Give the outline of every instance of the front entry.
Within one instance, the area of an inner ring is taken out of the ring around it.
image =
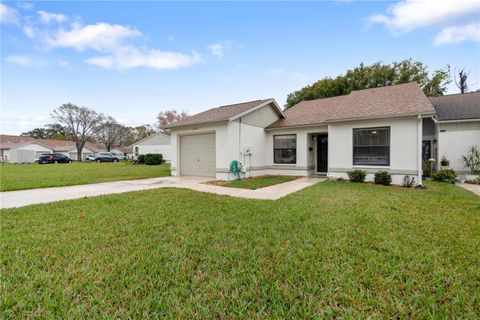
[[[320,134],[318,135],[317,136],[317,172],[322,173],[326,173],[328,170],[328,134]]]

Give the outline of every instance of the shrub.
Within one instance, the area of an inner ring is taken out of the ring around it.
[[[450,169],[442,169],[437,172],[432,174],[431,176],[433,180],[438,181],[450,182],[453,183],[457,175],[456,174],[454,170]]]
[[[425,160],[422,164],[422,176],[426,177],[430,177],[431,173],[431,166],[430,162],[426,161]]]
[[[162,163],[162,154],[146,154],[145,157],[145,164],[148,165],[158,165]]]
[[[471,146],[471,148],[470,146],[466,155],[462,156],[462,159],[464,163],[464,167],[469,168],[472,175],[480,171],[480,149],[476,146]]]
[[[386,171],[380,171],[376,173],[375,174],[374,178],[374,182],[375,184],[386,185],[390,185],[392,181],[391,175]]]
[[[406,175],[405,177],[404,175],[402,182],[402,186],[408,188],[412,187],[415,183],[415,178],[408,175]]]
[[[347,173],[351,182],[358,182],[363,183],[366,177],[366,171],[360,170],[355,170],[347,172]]]
[[[143,154],[140,154],[138,157],[138,163],[143,164],[145,163],[145,156],[147,155]]]

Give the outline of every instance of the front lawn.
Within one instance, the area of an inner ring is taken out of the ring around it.
[[[0,310],[2,318],[168,318],[172,319],[267,318],[454,318],[479,319],[480,313],[480,197],[453,185],[429,182],[425,190],[331,181],[322,182],[276,201],[248,200],[179,189],[159,189],[68,201],[1,211],[1,295]]]
[[[215,181],[211,183],[222,186],[227,187],[240,188],[251,189],[253,190],[282,183],[294,180],[300,178],[293,176],[261,176],[257,177],[247,178],[241,180],[229,181]]]
[[[86,184],[95,183],[158,177],[170,175],[170,164],[165,164],[156,166],[136,165],[126,162],[120,162],[118,163],[81,163],[59,164],[47,164],[41,165],[37,164],[19,165],[15,165],[9,164],[0,166],[0,191],[7,191],[29,189],[51,187]]]

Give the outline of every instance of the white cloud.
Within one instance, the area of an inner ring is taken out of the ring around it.
[[[37,13],[39,16],[41,22],[45,24],[50,24],[48,23],[55,22],[60,23],[64,22],[68,20],[67,16],[66,16],[62,14],[46,12],[47,11],[39,10],[41,11],[37,11]]]
[[[215,43],[208,46],[208,48],[211,52],[212,54],[218,58],[223,58],[225,48],[223,44],[219,43]]]
[[[25,67],[30,67],[34,66],[34,64],[32,58],[28,56],[24,55],[12,55],[4,58],[5,61],[9,63],[16,64]]]
[[[449,27],[445,28],[438,33],[434,41],[436,45],[449,44],[457,44],[468,40],[473,41],[480,42],[480,23],[474,23],[465,25]]]
[[[19,2],[18,4],[17,2],[17,7],[24,10],[32,10],[34,8],[34,4],[29,2]]]
[[[0,22],[3,23],[8,24],[6,23],[15,24],[19,24],[20,22],[20,18],[17,11],[15,9],[11,8],[6,5],[0,3]]]
[[[116,50],[109,55],[87,58],[86,63],[108,69],[127,69],[139,67],[146,67],[156,69],[177,69],[189,66],[195,63],[203,61],[198,53],[194,52],[190,55],[177,52],[162,51],[155,49],[140,50],[133,47],[123,47]]]
[[[140,37],[142,34],[136,29],[128,26],[118,25],[114,25],[106,23],[99,23],[92,25],[80,25],[79,23],[75,23],[72,29],[67,31],[62,29],[58,30],[48,41],[48,45],[52,47],[63,47],[72,48],[79,51],[83,51],[86,49],[92,49],[105,52],[113,51],[121,46],[125,39],[136,37]]]
[[[408,32],[418,28],[424,27],[441,23],[449,22],[451,19],[474,13],[479,11],[479,4],[478,0],[421,0],[404,0],[390,6],[387,11],[387,14],[380,14],[369,16],[369,22],[383,24],[390,29],[393,34],[400,34]]]

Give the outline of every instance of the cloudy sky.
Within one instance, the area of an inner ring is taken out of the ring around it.
[[[326,76],[336,76],[361,63],[390,62],[410,58],[423,61],[433,70],[449,64],[453,70],[465,69],[470,71],[469,81],[471,90],[480,88],[480,9],[478,0],[437,0],[385,2],[362,2],[344,0],[328,2],[250,2],[246,3],[224,2],[195,3],[151,2],[24,2],[2,1],[0,9],[1,27],[1,133],[18,134],[50,122],[49,116],[54,108],[66,102],[87,106],[113,116],[122,123],[132,125],[155,122],[155,116],[159,111],[173,108],[196,113],[213,106],[272,97],[283,105],[287,94]],[[453,83],[449,88],[450,94],[458,91]]]

